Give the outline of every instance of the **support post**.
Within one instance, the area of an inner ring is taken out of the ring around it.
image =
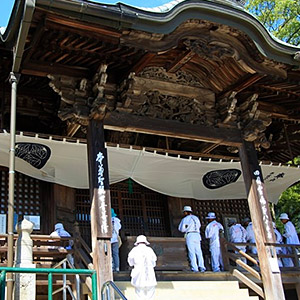
[[[93,119],[89,121],[87,137],[88,152],[89,172],[90,196],[92,201],[91,206],[91,233],[92,241],[93,263],[97,273],[98,287],[98,293],[100,292],[104,283],[113,279],[112,272],[112,266],[111,245],[110,240],[112,235],[111,214],[111,210],[108,170],[107,150],[105,149],[103,121],[99,121]],[[98,298],[100,299],[99,293]]]
[[[13,72],[10,73],[11,95],[11,102],[10,125],[10,138],[9,161],[9,186],[8,209],[8,220],[7,231],[8,235],[7,240],[8,247],[7,256],[7,266],[12,268],[13,264],[13,259],[14,255],[13,251],[14,243],[14,227],[13,229],[14,221],[14,194],[15,172],[15,143],[16,121],[16,114],[17,92],[17,86],[19,79],[20,75]],[[13,285],[13,274],[9,272],[7,275],[7,299],[10,300],[12,299]]]
[[[256,152],[253,143],[245,142],[244,141],[239,150],[240,157],[246,189],[249,207],[255,236],[260,268],[264,288],[265,300],[284,300],[285,298],[275,247],[267,245],[267,243],[275,243],[275,239],[270,212],[263,180],[262,172],[258,162]]]

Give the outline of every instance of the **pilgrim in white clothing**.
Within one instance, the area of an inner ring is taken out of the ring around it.
[[[201,225],[200,221],[198,217],[192,214],[192,210],[190,206],[184,206],[183,210],[185,217],[181,221],[178,227],[178,230],[185,234],[187,248],[188,250],[188,255],[190,263],[191,271],[196,272],[201,271],[199,272],[204,272],[206,269],[204,265],[203,254],[202,255],[200,229]]]
[[[276,244],[281,244],[283,243],[283,239],[281,233],[277,230],[275,222],[272,222],[275,236],[276,242]],[[281,247],[276,247],[276,254],[282,254],[283,252]],[[282,267],[283,266],[282,262],[280,258],[278,258],[278,263],[279,267]]]
[[[228,225],[232,224],[229,230],[229,241],[233,243],[246,243],[247,241],[247,237],[248,237],[246,229],[240,224],[234,222],[234,221],[230,221],[232,222]],[[246,245],[244,246],[237,246],[237,248],[244,252],[246,252]],[[245,257],[241,257],[240,259],[245,263],[247,263],[247,261]]]
[[[119,264],[120,266],[119,257],[119,243],[118,241],[119,231],[121,228],[121,222],[119,218],[117,216],[113,208],[111,208],[111,212],[112,228],[111,248],[112,253],[113,271],[119,271]]]
[[[131,283],[135,288],[135,292],[137,296],[137,300],[150,300],[154,299],[155,287],[157,284],[154,268],[156,266],[156,262],[157,258],[152,248],[148,247],[149,243],[144,235],[141,235],[136,238],[135,247],[128,253],[128,264],[134,267],[131,272]]]
[[[291,221],[289,221],[289,219],[288,214],[284,213],[282,213],[279,218],[284,225],[284,230],[283,237],[287,238],[286,239],[286,244],[294,244],[298,245],[300,244],[298,236],[295,228]],[[293,267],[294,265],[292,258],[283,258],[283,263],[284,267]],[[293,252],[291,247],[286,247],[284,252],[286,253],[284,254],[292,254]]]
[[[220,230],[223,231],[224,229],[222,225],[219,222],[215,221],[216,217],[214,212],[209,212],[207,217],[205,218],[208,220],[209,224],[206,226],[205,233],[206,238],[210,240],[209,248],[211,253],[211,259],[212,271],[215,272],[219,272],[224,269],[223,268],[223,264],[220,247],[220,241],[219,236]]]
[[[253,229],[253,225],[252,222],[249,222],[246,228],[247,234],[248,242],[253,243],[255,244],[256,242],[254,233]],[[256,246],[249,246],[249,249],[252,254],[257,254],[257,250]]]

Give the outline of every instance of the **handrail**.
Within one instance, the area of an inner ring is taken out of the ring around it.
[[[110,300],[111,299],[110,296],[109,286],[111,286],[118,294],[121,298],[123,300],[128,300],[123,294],[119,288],[116,285],[113,281],[108,281],[104,283],[101,290],[101,300],[105,300],[105,291],[106,293],[106,300]]]
[[[0,267],[0,291],[1,299],[5,299],[5,283],[6,273],[10,272],[13,273],[35,273],[37,274],[48,273],[48,300],[52,300],[53,288],[53,274],[72,274],[91,275],[92,279],[92,300],[98,300],[97,289],[97,274],[95,270],[79,269],[62,269],[40,268],[26,268],[4,267]]]
[[[262,282],[261,279],[261,275],[254,269],[239,259],[239,258],[235,256],[237,255],[232,253],[228,253],[228,247],[236,251],[244,257],[248,259],[252,262],[257,265],[259,265],[257,261],[253,258],[241,250],[236,247],[236,246],[229,242],[224,238],[220,237],[223,253],[222,252],[223,257],[229,261],[230,258],[233,261],[256,278]],[[249,278],[236,269],[233,269],[232,274],[234,276],[259,295],[260,297],[264,299],[264,293],[263,289]]]
[[[73,292],[68,284],[67,286],[67,281],[66,274],[63,274],[63,287],[58,289],[53,292],[53,295],[61,291],[63,291],[63,300],[67,300],[67,296],[66,292],[69,291],[69,293],[71,296],[73,300],[80,300],[80,278],[78,274],[75,274],[76,291],[77,299],[76,298],[73,293]],[[75,267],[68,257],[65,258],[54,266],[53,269],[56,269],[62,265],[64,270],[65,269],[67,268],[67,262],[68,264],[68,265],[71,269],[75,269]]]

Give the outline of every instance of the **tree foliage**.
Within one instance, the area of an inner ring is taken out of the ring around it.
[[[300,45],[300,0],[273,0],[269,1],[261,0],[249,0],[246,5],[246,9],[257,17],[272,34],[278,38],[288,43],[295,45]]]

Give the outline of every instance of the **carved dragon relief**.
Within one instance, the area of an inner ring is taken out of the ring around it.
[[[92,80],[84,79],[86,78],[80,79],[71,77],[52,75],[47,75],[50,80],[49,86],[61,97],[61,103],[58,115],[62,121],[68,121],[68,124],[75,124],[87,126],[89,118],[101,119],[104,117],[107,107],[107,102],[104,96],[104,90],[107,77],[106,71],[107,65],[101,65],[98,71],[94,76]]]

